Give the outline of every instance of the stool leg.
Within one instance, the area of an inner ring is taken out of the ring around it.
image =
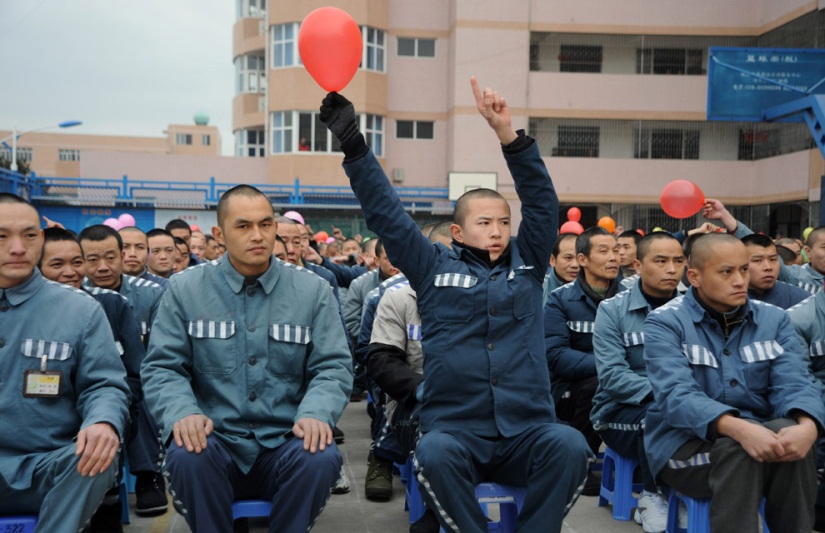
[[[602,478],[600,490],[600,494],[598,504],[599,507],[605,506],[613,501],[615,493],[615,480],[613,480],[615,465],[612,457],[605,455],[603,460],[602,469]]]

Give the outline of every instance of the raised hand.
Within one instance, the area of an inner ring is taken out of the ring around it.
[[[482,92],[478,84],[476,77],[472,76],[470,80],[471,85],[476,102],[477,109],[497,135],[503,145],[509,144],[518,137],[512,127],[510,112],[505,99],[496,91],[492,90],[486,86]]]

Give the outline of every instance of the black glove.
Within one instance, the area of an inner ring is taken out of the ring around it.
[[[343,96],[336,92],[330,92],[324,99],[320,108],[320,119],[338,140],[343,145],[359,134],[358,124],[356,120],[355,112],[352,103]]]

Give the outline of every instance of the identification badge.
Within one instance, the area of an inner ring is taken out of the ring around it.
[[[59,397],[63,372],[59,371],[46,371],[47,356],[43,355],[41,361],[41,370],[28,370],[24,372],[23,396],[30,398],[55,398]]]

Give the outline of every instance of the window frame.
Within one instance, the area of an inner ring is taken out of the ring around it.
[[[414,140],[431,141],[435,140],[435,121],[411,120],[395,120],[395,140]],[[423,137],[419,135],[419,125],[424,123],[432,125],[432,137]],[[400,124],[411,124],[412,128],[412,135],[408,137],[406,136],[400,136],[398,130]]]
[[[80,162],[80,149],[58,149],[58,160],[68,162]]]
[[[429,59],[435,59],[437,51],[436,46],[437,38],[405,37],[398,36],[396,44],[396,57],[407,57]],[[420,46],[422,41],[431,41],[433,45],[433,51],[432,55],[422,55],[420,51]],[[412,41],[413,49],[413,54],[401,54],[401,43],[403,41]]]
[[[277,24],[272,26],[271,37],[270,41],[272,48],[270,69],[278,69],[302,66],[297,41],[300,23],[296,22]],[[284,36],[288,29],[291,33],[290,37]],[[281,38],[277,38],[279,30],[283,32]],[[284,60],[283,64],[278,64],[278,60]],[[289,44],[289,50],[286,49]]]
[[[361,27],[363,48],[362,53],[362,60],[359,68],[362,70],[381,73],[386,73],[386,66],[387,60],[386,56],[387,42],[387,32],[381,29],[365,25]],[[378,41],[380,36],[381,43],[375,42],[370,42],[370,32],[374,32],[375,37],[374,41]],[[381,64],[376,66],[370,66],[371,62]],[[371,56],[371,52],[374,52],[375,56]]]
[[[320,121],[320,111],[290,110],[271,112],[271,141],[269,148],[269,155],[296,154],[341,154],[340,144],[337,139]],[[380,115],[362,113],[357,115],[360,130],[364,133],[367,144],[371,146],[376,157],[384,157],[384,142],[386,118]],[[324,150],[316,150],[317,134],[321,131],[325,132],[326,137]],[[299,150],[300,139],[309,134],[310,150]],[[309,119],[309,131],[302,130],[301,119]],[[280,142],[280,150],[276,151],[276,141]]]

